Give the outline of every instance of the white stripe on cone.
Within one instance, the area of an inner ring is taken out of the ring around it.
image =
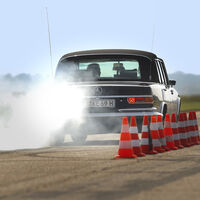
[[[175,140],[179,140],[180,138],[179,134],[173,134],[173,139]]]
[[[166,137],[162,138],[161,143],[163,146],[166,146],[166,138],[164,138]]]
[[[171,128],[175,129],[176,127],[177,129],[177,124],[175,122],[171,122]]]
[[[190,131],[190,135],[193,137],[197,136],[195,135],[195,131]]]
[[[119,146],[120,149],[130,149],[131,147],[131,141],[120,141]]]
[[[139,147],[140,145],[140,141],[138,140],[132,140],[132,147]]]
[[[189,120],[188,123],[189,126],[193,126],[194,123],[193,120]]]
[[[152,139],[153,146],[156,147],[160,147],[161,145],[159,139]]]
[[[186,119],[184,122],[184,126],[186,129],[188,125]]]
[[[148,132],[148,126],[147,125],[143,125],[142,128],[142,132]]]
[[[162,146],[166,146],[166,141],[165,137],[163,138],[159,138],[159,140]]]
[[[196,126],[197,125],[198,126],[197,120],[196,119],[194,120],[193,121],[194,124],[192,125]],[[199,131],[197,130],[195,130],[195,136],[199,136]]]
[[[155,123],[151,123],[150,126],[150,130],[154,131],[152,130],[159,130],[157,128],[157,124]]]
[[[161,122],[157,122],[157,125],[158,129],[163,129],[163,123]]]
[[[197,129],[195,132],[195,136],[199,136],[199,131]]]
[[[184,127],[185,125],[184,121],[178,121],[178,127]]]
[[[181,139],[186,139],[187,138],[185,133],[179,133]]]
[[[167,121],[166,120],[164,124],[165,128],[171,128],[171,126],[170,122]]]
[[[166,141],[168,142],[172,142],[173,140],[173,139],[172,135],[166,135]]]
[[[141,141],[141,145],[149,145],[149,139],[147,138],[142,138]]]
[[[138,133],[138,128],[136,127],[130,127],[129,132],[132,133]]]
[[[129,131],[129,125],[123,125],[121,129],[121,132],[124,133],[128,133]]]

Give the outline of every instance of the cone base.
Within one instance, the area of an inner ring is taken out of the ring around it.
[[[145,154],[145,155],[148,154],[149,151],[143,151],[141,152]]]
[[[190,145],[185,141],[180,143],[182,144],[181,145],[185,147],[190,147]]]
[[[185,148],[184,147],[179,140],[175,140],[174,143],[176,148],[177,147],[179,149]]]
[[[164,153],[166,151],[163,149],[157,149],[155,150],[159,153]]]
[[[190,146],[193,146],[193,143],[190,137],[189,139],[188,137],[187,142]]]
[[[145,156],[144,151],[143,153],[141,147],[133,147],[133,153],[137,155],[138,157],[142,157]]]
[[[118,159],[122,158],[126,159],[137,158],[137,155],[133,154],[134,155],[130,156],[125,157],[127,156],[122,156],[118,155],[113,158]]]
[[[185,147],[190,147],[190,145],[188,144],[181,144]]]
[[[150,148],[149,145],[142,145],[141,148],[142,153],[147,154],[148,154]]]
[[[171,149],[166,146],[162,146],[163,149],[165,149],[165,151],[171,151],[169,150]]]
[[[178,150],[178,147],[177,147],[173,146],[175,147],[170,147],[171,150]]]
[[[144,157],[145,155],[145,154],[141,152],[142,153],[134,153],[139,157]]]
[[[158,152],[154,150],[150,150],[152,151],[147,152],[147,154],[158,154]]]
[[[185,147],[182,145],[177,145],[179,146],[175,146],[178,147],[179,149],[183,149]]]
[[[195,145],[200,145],[200,142],[198,140],[196,143],[195,141]]]

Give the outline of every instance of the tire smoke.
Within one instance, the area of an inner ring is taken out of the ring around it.
[[[0,150],[7,150],[29,148],[37,148],[49,145],[54,134],[59,132],[63,127],[67,120],[72,120],[76,121],[76,126],[79,126],[82,122],[82,115],[85,107],[84,96],[85,91],[79,89],[75,86],[72,86],[66,83],[56,83],[53,81],[48,80],[42,82],[29,90],[25,92],[11,92],[10,84],[9,86],[5,84],[0,95]]]

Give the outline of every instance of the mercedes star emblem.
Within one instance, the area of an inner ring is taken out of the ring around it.
[[[95,90],[95,95],[101,95],[103,91],[102,87],[96,87]]]

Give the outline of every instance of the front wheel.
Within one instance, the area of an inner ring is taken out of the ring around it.
[[[76,133],[73,133],[72,132],[71,137],[74,143],[76,143],[81,144],[85,142],[87,137],[87,134],[83,133],[85,134],[81,133],[80,134]]]
[[[86,125],[84,124],[80,125],[79,127],[72,130],[71,129],[71,134],[70,134],[72,139],[74,143],[79,143],[77,144],[81,143],[81,144],[85,142],[88,134],[88,129]]]

